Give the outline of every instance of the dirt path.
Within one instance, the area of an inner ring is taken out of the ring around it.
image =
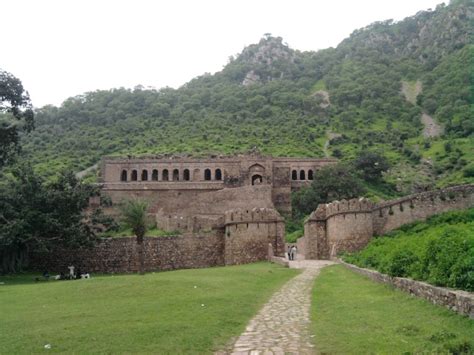
[[[421,116],[421,121],[424,126],[423,132],[423,136],[427,138],[436,137],[442,134],[444,130],[442,126],[436,122],[434,118],[423,112]],[[402,81],[401,91],[405,97],[407,101],[415,105],[417,104],[417,97],[422,91],[422,84],[420,80],[418,80],[415,82]]]
[[[411,102],[412,104],[416,105],[416,101],[417,97],[422,91],[422,84],[420,80],[415,81],[417,82],[412,82],[404,81],[400,82],[402,83],[401,91],[405,97],[407,101]]]
[[[444,130],[442,126],[437,123],[432,117],[425,113],[422,113],[421,120],[424,126],[423,132],[423,136],[427,138],[434,137],[436,137],[442,134]]]
[[[80,179],[87,175],[90,171],[96,170],[98,168],[98,164],[94,164],[94,165],[87,168],[86,169],[75,174],[76,178]]]
[[[322,268],[334,263],[330,261],[305,260],[290,262],[290,268],[300,268],[304,270],[301,274],[292,279],[273,295],[256,316],[251,320],[243,334],[236,340],[231,354],[246,354],[250,355],[265,354],[310,354],[315,353],[310,330],[310,316],[311,292],[314,280]]]
[[[330,156],[329,149],[330,141],[333,139],[341,136],[342,135],[338,133],[328,132],[327,134],[328,138],[325,143],[323,147],[323,151],[326,158],[329,158]]]

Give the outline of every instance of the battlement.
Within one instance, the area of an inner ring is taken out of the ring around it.
[[[273,208],[261,208],[243,209],[240,208],[236,209],[229,210],[225,212],[225,225],[239,224],[244,223],[254,223],[277,222],[283,221],[283,219],[277,210]]]
[[[326,216],[327,218],[338,214],[359,212],[371,212],[374,207],[374,203],[367,199],[362,197],[362,198],[346,200],[344,199],[340,201],[334,201],[326,205]]]
[[[423,192],[415,194],[409,195],[396,199],[382,202],[377,204],[374,208],[377,209],[388,208],[408,202],[414,207],[420,203],[424,202],[429,201],[433,202],[438,201],[455,200],[457,198],[464,198],[469,195],[474,193],[474,184],[468,184],[464,185],[461,185]]]
[[[305,223],[305,241],[311,257],[320,258],[327,258],[341,252],[360,250],[369,242],[373,235],[382,235],[405,224],[425,219],[433,215],[447,211],[464,209],[474,206],[474,184],[468,184],[414,194],[400,198],[375,204],[364,198],[336,201],[326,204],[321,204],[311,214]]]
[[[341,214],[356,213],[371,213],[375,205],[374,203],[367,199],[362,197],[362,198],[346,200],[337,201],[337,200],[327,204],[322,204],[318,205],[317,209],[310,214],[308,221],[314,220],[315,221],[320,220],[324,220],[330,217]]]

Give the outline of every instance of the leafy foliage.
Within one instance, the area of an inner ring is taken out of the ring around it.
[[[20,80],[11,74],[1,69],[0,70],[0,168],[11,160],[14,154],[19,151],[19,131],[23,130],[27,132],[31,131],[34,126],[34,115],[28,94],[24,89]]]
[[[101,212],[95,212],[93,220],[88,219],[84,211],[88,205],[89,197],[95,193],[96,188],[91,185],[83,184],[75,178],[74,174],[66,172],[61,174],[57,180],[51,183],[46,183],[43,178],[34,173],[31,167],[26,164],[12,169],[12,176],[3,176],[7,179],[0,186],[0,253],[2,257],[1,272],[17,271],[27,264],[27,251],[41,251],[50,250],[60,246],[72,248],[83,246],[92,245],[96,239],[95,230],[99,229],[97,224],[106,225],[111,221],[107,218],[102,218]]]
[[[390,167],[389,163],[386,158],[382,155],[374,152],[369,152],[365,151],[360,153],[354,161],[354,165],[355,169],[361,173],[363,179],[367,181],[374,182],[380,181],[382,178],[382,173],[387,171]]]
[[[360,180],[355,174],[354,170],[349,166],[342,164],[335,164],[337,165],[327,166],[317,171],[314,175],[314,180],[310,187],[301,189],[292,195],[292,202],[293,212],[296,218],[310,214],[321,203],[326,203],[335,200],[355,198],[363,194],[365,190]]]
[[[436,285],[456,288],[470,291],[474,291],[474,209],[460,212],[448,212],[431,218],[426,221],[405,226],[384,236],[373,239],[365,249],[352,255],[344,255],[344,260],[362,267],[373,268],[393,276],[408,277],[429,282]]]
[[[122,216],[122,220],[123,224],[132,230],[137,237],[137,243],[143,243],[143,239],[146,233],[147,227],[146,219],[147,213],[147,204],[145,201],[137,200],[127,200],[121,207]]]
[[[277,156],[298,156],[319,157],[331,155],[349,162],[362,151],[380,151],[386,156],[393,167],[384,179],[397,184],[398,190],[408,193],[427,188],[474,181],[463,169],[472,159],[473,142],[470,115],[472,109],[469,66],[472,50],[470,43],[472,4],[468,1],[457,1],[448,6],[440,5],[433,11],[424,11],[397,23],[390,21],[379,22],[355,31],[335,48],[311,52],[300,52],[285,45],[279,37],[266,36],[257,44],[247,47],[220,72],[197,77],[178,89],[145,90],[141,87],[92,92],[68,99],[60,107],[46,106],[37,111],[37,128],[33,135],[25,140],[26,151],[40,173],[49,176],[66,167],[78,171],[95,164],[104,155],[184,153],[200,156],[216,153],[229,154],[245,152],[257,146],[262,153]],[[423,110],[431,113],[446,126],[446,135],[437,139],[422,138],[420,117]],[[406,100],[401,93],[401,81],[421,81],[423,91],[413,103]],[[448,140],[461,150],[461,157],[454,149],[443,156],[431,156],[434,148]],[[457,159],[466,163],[452,163]]]
[[[144,269],[145,255],[143,242],[147,229],[147,220],[146,222],[148,204],[144,201],[138,200],[127,200],[121,207],[122,217],[122,221],[125,226],[131,229],[136,236],[136,240],[138,245],[139,267],[139,273],[144,275]]]

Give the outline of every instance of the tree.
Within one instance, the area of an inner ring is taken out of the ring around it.
[[[24,89],[20,80],[4,70],[0,69],[0,167],[4,166],[13,156],[19,149],[19,132],[22,131],[30,132],[34,127],[34,115],[28,93]]]
[[[382,177],[382,173],[388,170],[390,166],[389,162],[383,155],[373,152],[368,152],[364,151],[360,152],[354,162],[355,169],[361,173],[363,179],[369,182],[375,182],[379,181]]]
[[[76,178],[72,172],[63,172],[54,183],[46,183],[44,179],[38,176],[28,164],[11,168],[12,175],[0,184],[0,253],[1,259],[0,272],[16,272],[28,265],[28,253],[38,251],[50,251],[58,247],[76,248],[80,246],[90,246],[94,244],[97,238],[92,225],[100,222],[103,226],[103,221],[96,218],[92,223],[85,212],[90,196],[97,192],[94,186],[82,183]]]
[[[144,275],[144,248],[143,244],[144,238],[147,228],[146,222],[147,210],[147,204],[145,201],[135,200],[129,200],[124,203],[121,208],[122,215],[122,219],[124,223],[127,227],[132,229],[133,232],[136,236],[136,240],[138,248],[139,264],[139,273]]]
[[[314,180],[310,187],[300,190],[293,195],[292,200],[293,213],[296,218],[301,218],[315,210],[320,203],[327,203],[336,200],[355,198],[363,194],[365,190],[358,178],[348,165],[341,164],[337,164],[322,168],[314,174]]]

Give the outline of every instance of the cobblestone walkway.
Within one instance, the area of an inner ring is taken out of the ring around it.
[[[256,316],[251,320],[243,334],[238,338],[233,347],[232,354],[247,354],[251,355],[264,354],[309,354],[314,353],[309,330],[310,318],[311,289],[315,278],[323,267],[334,263],[330,261],[303,260],[290,262],[290,268],[300,268],[304,270],[301,274],[292,279],[273,295]]]

